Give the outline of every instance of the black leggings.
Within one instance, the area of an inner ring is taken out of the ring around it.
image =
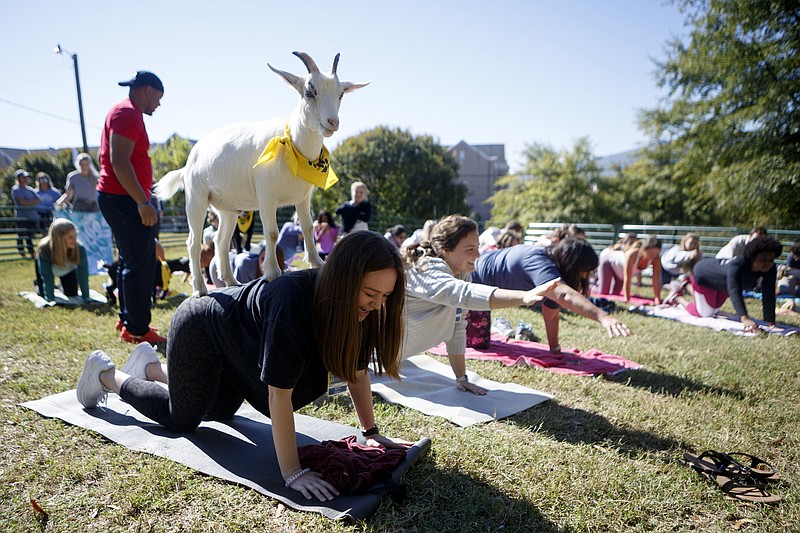
[[[205,319],[205,309],[214,303],[213,298],[193,297],[184,301],[176,311],[170,325],[167,348],[168,391],[157,383],[135,378],[127,379],[121,387],[120,396],[135,409],[161,425],[179,432],[193,432],[203,419],[220,420],[231,420],[243,401],[243,397],[226,376],[212,340],[207,334],[210,328]]]

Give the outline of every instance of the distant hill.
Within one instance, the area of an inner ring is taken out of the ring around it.
[[[627,151],[600,157],[597,160],[598,165],[603,169],[602,173],[605,175],[611,174],[613,166],[617,165],[626,166],[630,165],[638,159],[638,155],[639,149],[632,149]]]

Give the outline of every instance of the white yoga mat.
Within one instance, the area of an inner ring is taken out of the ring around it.
[[[94,431],[127,448],[167,458],[209,475],[246,486],[275,499],[294,509],[319,513],[331,519],[351,518],[357,520],[366,518],[378,508],[383,495],[375,493],[337,496],[331,501],[306,500],[301,493],[285,487],[277,462],[269,419],[245,403],[230,423],[204,421],[194,433],[179,433],[166,429],[137,412],[115,394],[108,394],[107,404],[85,410],[79,403],[74,389],[62,393],[20,404],[47,417],[56,417],[68,423]],[[321,419],[295,414],[298,446],[340,439],[350,435],[357,435],[361,443],[365,442],[357,428]],[[397,481],[429,448],[431,439],[423,438],[407,451],[405,460],[398,465],[392,474],[392,480]]]
[[[57,305],[69,307],[76,307],[98,305],[107,303],[107,298],[91,288],[90,291],[90,302],[84,302],[81,296],[74,296],[68,297],[59,289],[54,289],[54,295],[55,301],[49,302],[37,294],[33,291],[22,291],[17,294],[32,302],[36,308],[41,309],[47,307],[52,307]]]
[[[720,313],[715,317],[697,317],[689,313],[683,306],[676,305],[674,306],[641,306],[646,315],[669,319],[696,326],[705,327],[718,331],[730,331],[736,335],[753,337],[759,333],[744,332],[744,325],[734,317],[726,313]],[[754,320],[763,332],[784,336],[790,336],[800,332],[800,328],[782,324],[770,326],[765,322],[758,320]]]
[[[406,359],[401,369],[401,381],[371,373],[372,392],[379,395],[388,402],[402,405],[430,415],[442,417],[462,427],[507,417],[553,398],[550,394],[512,383],[501,383],[486,379],[471,371],[467,372],[470,382],[488,390],[486,396],[480,396],[457,389],[451,367],[441,363],[426,355],[417,355]]]

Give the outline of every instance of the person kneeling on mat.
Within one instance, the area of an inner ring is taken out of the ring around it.
[[[287,273],[272,282],[262,279],[185,300],[177,310],[170,324],[166,366],[159,362],[154,350],[135,350],[130,360],[120,371],[102,350],[88,355],[77,388],[78,399],[86,408],[94,408],[107,392],[116,393],[138,411],[167,428],[183,432],[193,432],[203,419],[231,420],[244,400],[271,419],[276,455],[286,486],[302,493],[308,499],[331,500],[339,492],[318,473],[300,467],[292,412],[310,403],[328,390],[329,374],[341,377],[347,384],[367,444],[402,449],[413,443],[381,435],[375,423],[367,365],[374,353],[376,371],[398,379],[405,293],[405,275],[402,261],[391,244],[375,232],[356,232],[337,243],[322,268]],[[167,390],[154,381],[169,384]]]

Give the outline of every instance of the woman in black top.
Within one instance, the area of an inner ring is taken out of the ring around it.
[[[691,280],[695,301],[690,303],[682,298],[676,299],[692,314],[699,317],[715,316],[729,296],[735,309],[736,315],[743,324],[745,332],[759,332],[758,326],[749,316],[744,302],[742,291],[756,288],[760,278],[764,320],[773,326],[775,322],[775,290],[777,269],[774,262],[782,253],[782,244],[773,237],[757,237],[746,245],[743,255],[732,259],[723,260],[714,258],[704,258],[695,265]]]
[[[351,200],[342,204],[335,212],[343,219],[342,234],[345,235],[355,231],[367,230],[369,221],[372,213],[371,205],[368,199],[368,192],[366,186],[363,182],[354,182],[351,186]]]
[[[271,419],[277,459],[287,486],[323,501],[339,493],[317,473],[301,470],[296,447],[293,413],[327,391],[329,372],[346,382],[365,436],[386,447],[403,447],[411,444],[381,436],[375,423],[367,364],[373,353],[380,371],[398,379],[405,286],[404,270],[400,257],[388,241],[374,232],[358,232],[341,240],[333,249],[323,268],[287,273],[270,283],[264,279],[187,299],[177,309],[170,326],[167,348],[167,365],[161,365],[152,351],[154,359],[131,360],[120,372],[103,352],[94,352],[87,358],[76,393],[83,406],[94,407],[106,391],[116,392],[137,411],[175,431],[193,431],[203,419],[229,420],[244,400]],[[154,381],[168,382],[168,391]]]

